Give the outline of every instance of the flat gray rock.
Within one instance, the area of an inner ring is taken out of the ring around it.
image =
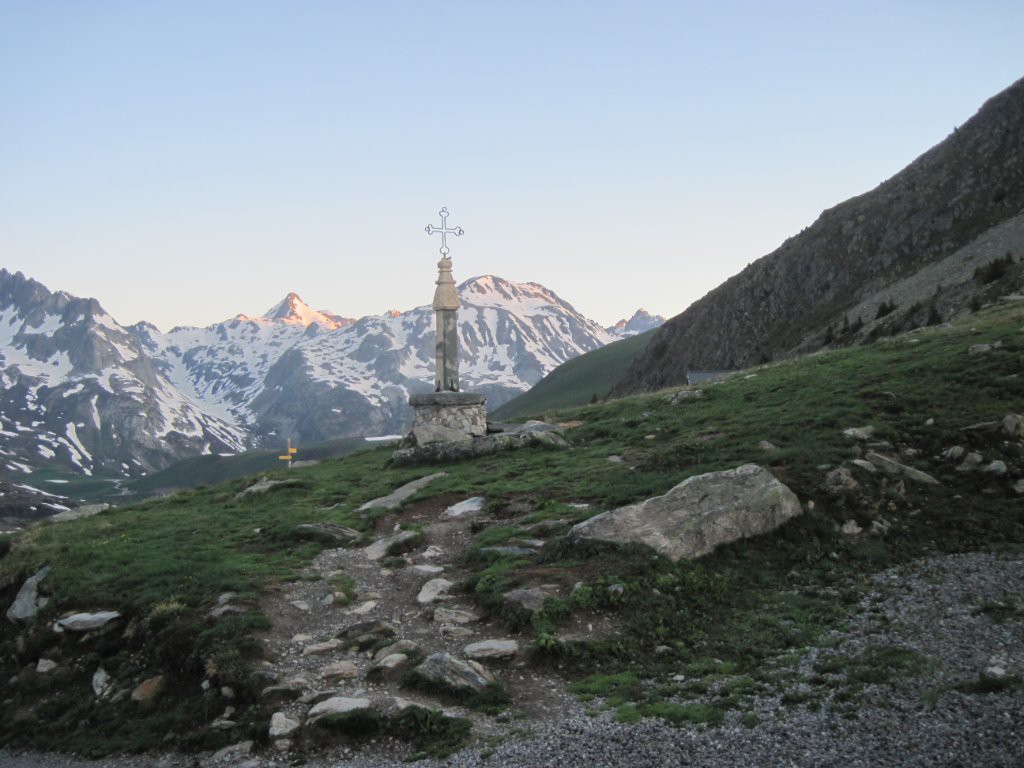
[[[476,662],[464,662],[453,657],[446,653],[434,653],[415,669],[418,674],[429,681],[453,690],[478,692],[484,689],[489,683],[494,682],[494,678],[486,669]]]
[[[710,473],[689,478],[663,495],[598,515],[571,528],[570,536],[578,542],[598,540],[614,543],[638,543],[647,545],[674,561],[696,558],[711,552],[719,545],[768,533],[803,512],[797,496],[769,472],[758,465],[748,464],[732,470]]]
[[[120,618],[121,614],[116,611],[102,611],[94,613],[78,613],[59,620],[56,622],[61,628],[69,631],[82,632],[92,631],[103,627],[111,622]]]
[[[449,507],[441,513],[440,519],[445,520],[459,519],[465,516],[479,513],[483,510],[486,500],[484,497],[472,497]]]
[[[296,720],[290,718],[283,712],[276,712],[272,715],[269,727],[268,734],[271,739],[286,738],[295,732],[300,727],[300,723]]]
[[[453,582],[443,578],[435,578],[424,584],[416,598],[417,602],[421,605],[427,605],[445,598],[449,589],[454,585]]]
[[[503,595],[503,599],[506,603],[510,603],[518,606],[530,612],[535,612],[541,609],[548,594],[539,588],[519,588],[509,591]]]
[[[360,506],[358,511],[362,512],[374,509],[383,509],[390,510],[396,508],[409,498],[437,479],[447,476],[447,472],[438,472],[407,483],[386,496],[380,497],[367,502]]]
[[[463,655],[467,658],[473,660],[507,660],[512,658],[519,652],[519,646],[517,641],[509,639],[488,639],[467,645],[463,650]]]
[[[369,699],[351,697],[333,696],[313,706],[308,712],[307,721],[311,723],[321,718],[332,715],[344,714],[356,711],[371,709],[371,703]]]
[[[375,542],[364,549],[364,553],[369,560],[374,561],[380,560],[387,555],[389,549],[393,546],[398,546],[416,539],[421,535],[414,531],[400,531],[400,532],[387,536]]]
[[[865,458],[885,473],[902,476],[919,483],[938,485],[938,481],[929,474],[898,462],[874,451],[868,451]]]
[[[50,573],[50,566],[45,566],[25,581],[12,604],[7,610],[6,615],[11,622],[26,621],[36,616],[38,612],[48,603],[48,598],[38,595],[38,584]]]
[[[481,617],[474,613],[467,611],[455,609],[442,608],[438,608],[434,610],[433,619],[434,623],[449,625],[460,625],[472,623],[479,621]]]

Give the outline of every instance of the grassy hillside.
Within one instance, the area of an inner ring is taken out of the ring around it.
[[[644,350],[654,334],[654,330],[618,341],[570,360],[559,366],[528,391],[491,412],[490,417],[495,420],[509,420],[529,416],[534,416],[555,410],[585,405],[596,399],[604,398],[612,387],[623,377],[634,359]]]
[[[407,517],[470,496],[486,496],[485,518],[462,564],[468,575],[456,589],[530,646],[529,664],[570,678],[578,695],[615,709],[620,720],[656,713],[675,722],[718,722],[726,709],[743,709],[753,693],[829,683],[776,675],[774,663],[842,625],[868,588],[864,575],[927,554],[1024,546],[1024,520],[1013,484],[1022,476],[1024,443],[996,432],[963,428],[1024,410],[1024,306],[1014,305],[985,311],[966,322],[764,368],[705,388],[703,398],[670,402],[663,392],[560,412],[557,418],[583,422],[567,433],[568,450],[524,449],[444,466],[446,473],[394,514],[358,514],[358,505],[437,469],[389,466],[390,448],[366,451],[304,469],[267,473],[288,482],[262,495],[237,496],[252,480],[237,479],[217,487],[202,487],[76,522],[39,527],[0,542],[0,598],[7,607],[25,578],[47,563],[53,568],[43,585],[52,599],[35,622],[23,627],[4,620],[0,629],[0,679],[11,680],[0,703],[0,743],[103,754],[120,750],[211,747],[250,738],[265,744],[272,706],[260,696],[260,633],[270,623],[259,607],[264,596],[289,580],[327,544],[296,527],[305,523],[334,523],[363,532],[363,543]],[[687,477],[754,461],[766,466],[797,493],[807,512],[771,535],[726,546],[700,561],[673,563],[640,546],[575,546],[562,536],[574,521],[666,491]],[[935,476],[940,485],[915,484],[881,474],[857,473],[857,489],[828,490],[826,473],[861,455],[863,448],[840,430],[866,424],[910,464]],[[96,699],[89,686],[98,664],[126,689],[160,672],[171,681],[167,695],[149,709],[126,699]],[[116,609],[126,617],[118,630],[79,641],[50,631],[50,622],[67,611]],[[1007,476],[958,471],[941,453],[956,444],[1007,464]],[[553,594],[533,617],[509,608],[500,596],[510,588],[544,584]],[[538,557],[481,548],[541,534],[549,540]],[[221,593],[236,592],[247,610],[213,622],[207,615]],[[217,690],[232,686],[235,727],[225,731],[205,727],[224,707]],[[712,704],[696,709],[677,702],[713,685],[721,692]],[[849,519],[871,534],[845,535],[839,529]],[[56,672],[35,671],[39,658],[59,660]],[[967,354],[970,345],[1001,343],[983,354]],[[856,708],[856,690],[851,688],[838,706]],[[609,631],[579,634],[575,627],[606,626]],[[889,668],[880,661],[875,672],[884,680]]]

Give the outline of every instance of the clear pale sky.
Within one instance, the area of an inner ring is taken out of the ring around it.
[[[985,100],[1024,75],[1024,4],[1018,0],[803,2],[402,2],[170,0],[0,0],[0,265],[79,296],[95,296],[123,324],[145,319],[161,326],[206,325],[240,313],[260,314],[293,290],[317,308],[358,316],[430,303],[439,243],[423,231],[443,204],[467,234],[451,243],[456,280],[484,273],[544,284],[604,325],[643,307],[671,316],[843,200],[877,186],[967,120]]]

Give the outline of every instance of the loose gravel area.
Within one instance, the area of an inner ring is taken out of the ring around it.
[[[900,647],[926,663],[913,674],[859,689],[851,707],[832,707],[828,685],[819,704],[784,706],[779,695],[759,697],[748,708],[760,719],[752,728],[741,725],[742,712],[730,712],[724,725],[675,728],[655,719],[628,726],[613,722],[609,713],[588,718],[577,705],[560,721],[510,723],[510,734],[502,743],[478,744],[444,760],[412,763],[420,768],[494,766],[577,768],[691,766],[779,766],[863,768],[882,766],[1024,766],[1024,687],[1008,683],[1024,678],[1024,555],[975,553],[935,557],[880,573],[846,629],[815,648],[804,649],[788,662],[795,679],[809,680],[818,660],[827,657],[857,657],[870,648]],[[261,754],[137,757],[89,761],[54,755],[0,753],[0,764],[9,768],[109,768],[240,766],[247,768],[283,768],[297,763],[288,755]],[[312,768],[342,766],[386,768],[408,766],[386,741],[309,757],[301,763]],[[985,680],[1002,680],[996,693],[963,692]],[[528,731],[528,735],[513,735],[512,727]]]

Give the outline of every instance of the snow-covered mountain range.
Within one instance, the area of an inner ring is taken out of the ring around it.
[[[131,476],[157,469],[192,455],[282,444],[288,437],[298,444],[340,437],[403,432],[411,421],[408,394],[432,390],[434,359],[434,316],[430,306],[356,320],[310,308],[294,293],[260,317],[241,316],[204,328],[178,327],[166,333],[147,323],[121,327],[96,301],[53,292],[21,274],[0,269],[0,466],[24,472],[49,464],[88,474]],[[463,389],[487,394],[489,407],[496,407],[533,385],[560,363],[610,342],[629,329],[624,326],[614,334],[579,314],[572,306],[542,286],[483,275],[459,285],[460,366]]]
[[[659,315],[653,315],[645,309],[639,308],[630,319],[621,319],[607,331],[618,338],[624,338],[658,328],[666,322],[666,318]]]

